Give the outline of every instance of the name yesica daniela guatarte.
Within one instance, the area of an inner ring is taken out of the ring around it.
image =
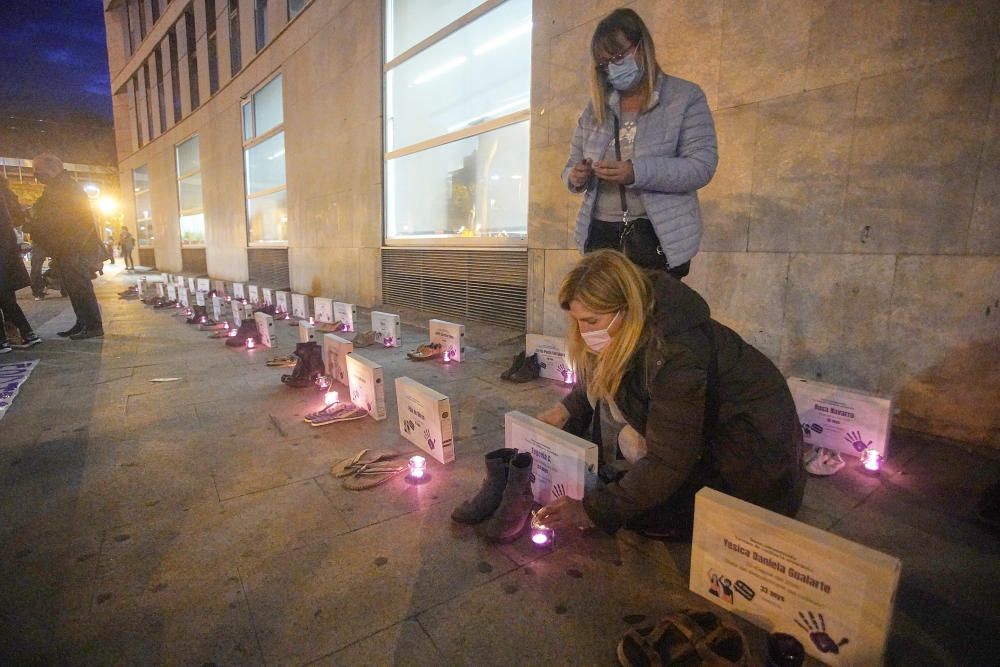
[[[724,544],[726,548],[800,582],[825,593],[829,594],[831,590],[830,585],[805,573],[800,572],[776,560],[723,538]]]

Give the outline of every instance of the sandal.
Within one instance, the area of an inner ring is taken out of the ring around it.
[[[314,329],[318,332],[332,333],[344,330],[344,323],[340,321],[336,321],[332,323],[318,322],[314,324]]]
[[[384,483],[408,469],[408,464],[406,460],[398,460],[403,455],[391,450],[375,450],[363,449],[356,456],[347,458],[331,467],[331,474],[343,479],[342,484],[345,488],[352,490],[360,490],[374,487]]]
[[[441,355],[441,345],[438,343],[427,343],[421,345],[415,350],[407,352],[407,357],[412,360],[417,361],[422,361],[432,359]]]
[[[368,347],[376,342],[376,333],[370,330],[356,334],[352,342],[354,348],[361,348]]]
[[[293,355],[286,355],[288,356],[274,357],[266,362],[266,365],[270,367],[294,367],[298,361],[297,357]]]
[[[662,665],[685,664],[710,665],[714,667],[744,667],[748,664],[747,643],[741,632],[736,628],[726,624],[711,611],[686,610],[670,614],[654,625],[629,629],[618,644],[617,654],[622,667],[658,667]]]

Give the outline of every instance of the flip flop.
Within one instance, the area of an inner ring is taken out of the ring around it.
[[[342,486],[349,490],[363,490],[373,488],[387,482],[408,470],[408,464],[405,460],[401,462],[389,462],[370,465],[358,470],[357,474],[342,479]]]
[[[441,355],[441,345],[437,343],[427,343],[419,346],[414,350],[407,352],[407,356],[410,360],[421,361],[432,359]]]
[[[362,332],[357,334],[352,341],[353,347],[358,348],[362,348],[370,346],[375,343],[376,335],[374,331],[369,330],[369,331]]]
[[[294,367],[299,359],[293,355],[286,355],[288,356],[274,357],[266,362],[266,365],[270,367]]]
[[[805,468],[810,474],[820,476],[830,476],[840,471],[846,464],[838,451],[821,447],[815,447],[812,451],[807,453],[804,457],[803,464]]]
[[[346,458],[331,467],[331,473],[336,477],[345,477],[353,475],[359,470],[365,466],[387,461],[400,457],[402,454],[392,450],[377,450],[363,449],[355,456]]]

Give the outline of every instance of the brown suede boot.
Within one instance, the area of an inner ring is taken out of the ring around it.
[[[454,521],[465,524],[478,524],[486,519],[495,512],[502,500],[507,481],[509,463],[516,453],[515,449],[502,448],[485,454],[485,463],[487,475],[476,495],[470,499],[463,502],[455,508],[451,516]]]
[[[486,539],[494,542],[503,543],[514,541],[524,532],[530,521],[530,514],[534,501],[531,488],[533,459],[530,453],[518,453],[511,459],[507,474],[507,483],[499,506],[483,527],[483,534]]]

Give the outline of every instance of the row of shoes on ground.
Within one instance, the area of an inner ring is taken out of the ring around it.
[[[389,450],[375,450],[363,449],[357,455],[345,459],[332,466],[331,473],[336,477],[341,478],[343,487],[350,490],[363,490],[384,484],[407,470],[408,466],[407,460],[403,454]]]
[[[294,388],[305,388],[313,385],[318,377],[324,373],[324,367],[321,348],[314,340],[304,343],[298,343],[292,355],[298,360],[291,374],[285,374],[280,377],[283,384]]]
[[[499,543],[507,543],[518,539],[528,526],[534,501],[531,487],[533,459],[530,453],[524,452],[519,453],[516,449],[502,448],[485,454],[486,475],[477,494],[456,507],[451,516],[454,521],[465,524],[482,524],[482,534],[488,540]]]
[[[232,347],[238,347],[245,346],[248,339],[253,339],[255,343],[259,342],[259,333],[255,322],[250,320],[244,320],[241,324],[235,335],[226,336],[225,345]]]
[[[527,356],[525,351],[521,351],[514,359],[510,367],[503,372],[500,377],[505,380],[515,383],[523,383],[540,377],[541,366],[537,354]]]

